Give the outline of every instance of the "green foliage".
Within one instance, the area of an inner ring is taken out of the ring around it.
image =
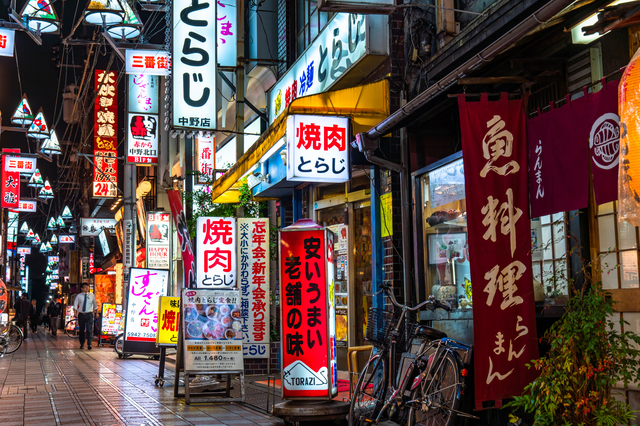
[[[628,323],[622,319],[617,330],[612,319],[613,309],[609,293],[602,289],[602,282],[594,282],[587,268],[582,267],[586,283],[581,290],[576,290],[571,282],[573,296],[569,298],[564,315],[542,337],[549,343],[551,348],[547,355],[526,365],[539,371],[539,377],[526,387],[523,395],[516,398],[505,406],[534,413],[534,426],[578,425],[591,426],[627,424],[633,416],[628,405],[613,398],[612,389],[619,381],[627,387],[629,382],[640,381],[640,352],[637,348],[640,343],[640,337],[630,331],[620,332]]]

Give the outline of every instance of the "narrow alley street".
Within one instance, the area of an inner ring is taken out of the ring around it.
[[[2,426],[35,425],[39,426],[68,425],[272,425],[283,424],[280,420],[260,413],[240,404],[195,404],[187,407],[183,399],[174,399],[172,378],[163,388],[153,385],[159,363],[140,357],[119,360],[111,347],[93,347],[92,351],[78,349],[78,341],[61,334],[54,338],[41,331],[37,334],[31,334],[18,351],[0,359],[0,402],[4,410],[0,417]]]

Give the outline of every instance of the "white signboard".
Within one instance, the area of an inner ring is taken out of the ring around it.
[[[24,174],[31,174],[35,172],[36,168],[36,158],[21,157],[17,157],[9,156],[5,158],[5,163],[4,161],[5,170],[11,172],[18,172]]]
[[[463,159],[460,159],[437,169],[429,173],[429,186],[431,209],[456,201],[460,200],[465,198],[465,185]]]
[[[0,31],[0,56],[13,56],[14,50],[14,35],[15,33],[13,29],[2,28]]]
[[[128,111],[146,114],[157,114],[159,110],[159,77],[145,74],[130,74],[128,77],[128,90],[127,94],[128,100]]]
[[[157,212],[147,212],[146,259],[146,267],[160,269],[170,269],[170,247],[171,225],[171,215],[167,213]]]
[[[145,114],[129,113],[127,127],[127,163],[133,163],[143,165],[152,165],[158,163],[158,142],[159,126],[157,114]]]
[[[127,302],[125,339],[130,341],[153,342],[155,343],[156,337],[158,317],[158,301],[159,296],[166,296],[167,292],[169,277],[169,271],[149,269],[132,268],[130,272],[129,285],[129,294]]]
[[[269,249],[269,220],[265,218],[238,218],[238,278],[241,301],[241,318],[243,338],[243,356],[249,358],[269,358],[269,264],[270,260]]]
[[[31,254],[31,247],[30,247],[20,246],[22,247],[18,247],[17,250],[18,255],[24,255]]]
[[[158,75],[163,76],[168,75],[170,67],[170,61],[169,52],[163,50],[159,51],[153,50],[149,50],[127,49],[125,53],[126,71],[127,74],[135,74]]]
[[[59,244],[65,244],[74,243],[75,241],[75,235],[60,235],[59,240]]]
[[[51,262],[58,263],[60,260],[59,256],[55,255],[57,256],[48,256],[48,262],[51,263]],[[53,272],[56,273],[56,271]]]
[[[345,182],[349,180],[350,173],[348,141],[350,133],[349,124],[349,119],[344,117],[302,115],[294,115],[287,118],[287,181],[324,182]]]
[[[231,289],[236,287],[237,275],[236,250],[236,218],[210,217],[199,217],[197,221],[197,230],[196,234],[197,244],[197,277],[196,281],[197,288],[212,289]]]
[[[197,169],[199,173],[197,179],[197,183],[204,184],[213,180],[213,171],[215,164],[214,160],[215,158],[215,136],[196,136],[197,164]]]
[[[216,83],[217,79],[216,46],[217,42],[216,27],[216,17],[217,1],[195,3],[191,0],[174,0],[172,4],[173,29],[172,74],[172,88],[173,100],[172,105],[173,127],[177,128],[203,130],[214,130],[216,126],[217,111],[216,98],[217,88]]]
[[[236,6],[237,0],[221,0],[217,2],[217,33],[218,37],[217,42],[217,60],[219,65],[233,67],[237,66],[237,11]]]
[[[115,229],[116,220],[111,218],[81,218],[81,236],[97,236],[104,229]]]
[[[21,212],[36,212],[37,210],[37,206],[36,201],[33,201],[19,200],[18,208],[14,208],[10,210]]]

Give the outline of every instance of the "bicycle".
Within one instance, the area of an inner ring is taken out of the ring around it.
[[[17,326],[11,322],[0,325],[1,330],[0,333],[0,358],[7,354],[13,353],[19,349],[23,343],[24,339],[23,331]]]
[[[465,385],[464,380],[468,373],[457,351],[469,351],[470,347],[447,337],[445,333],[428,326],[418,326],[407,318],[407,312],[414,312],[425,306],[434,311],[439,308],[449,311],[450,306],[437,300],[433,297],[412,308],[398,303],[389,285],[384,285],[376,295],[384,292],[389,298],[396,309],[395,313],[377,309],[371,309],[367,326],[366,337],[379,351],[373,351],[358,380],[352,397],[348,419],[350,426],[358,426],[366,424],[378,424],[386,415],[390,420],[411,426],[423,425],[428,426],[435,425],[452,426],[457,416],[478,418],[458,410]],[[396,390],[392,381],[396,378],[395,363],[397,349],[404,351],[410,347],[414,333],[422,341],[414,361],[410,363],[400,379]]]
[[[65,329],[64,327],[65,333],[66,335],[73,338],[79,338],[79,326],[78,322],[76,318],[69,320],[65,325]]]

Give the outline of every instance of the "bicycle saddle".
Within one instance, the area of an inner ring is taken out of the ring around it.
[[[419,326],[415,332],[415,336],[419,338],[425,338],[431,340],[436,340],[441,339],[447,337],[446,333],[443,332],[431,327],[425,326]]]

